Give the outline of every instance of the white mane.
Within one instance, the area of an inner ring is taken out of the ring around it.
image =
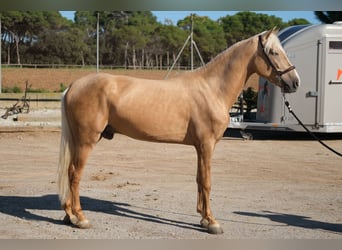
[[[284,54],[285,52],[282,47],[280,41],[278,37],[275,33],[272,33],[267,40],[266,44],[264,45],[265,49],[265,51],[267,54],[271,51],[269,50],[278,51],[281,50]],[[261,34],[263,34],[262,32]]]

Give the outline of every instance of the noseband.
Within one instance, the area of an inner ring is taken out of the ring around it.
[[[261,35],[259,35],[258,40],[264,54],[269,64],[272,68],[277,74],[280,79],[281,79],[281,76],[295,69],[295,66],[293,65],[284,70],[278,70],[274,64],[270,59],[267,53],[266,53],[264,45],[263,46]]]

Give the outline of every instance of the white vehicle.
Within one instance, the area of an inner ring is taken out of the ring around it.
[[[255,120],[246,122],[236,119],[232,119],[229,128],[260,130],[291,131],[300,132],[304,130],[289,112],[284,103],[284,97],[288,100],[295,113],[308,128],[311,132],[326,133],[342,133],[342,22],[336,22],[333,24],[305,25],[291,26],[279,32],[279,38],[292,64],[295,65],[301,79],[301,84],[296,93],[288,94],[284,95],[279,88],[275,87],[263,78],[259,78],[259,85],[257,111]]]

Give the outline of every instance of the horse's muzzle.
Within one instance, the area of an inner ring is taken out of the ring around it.
[[[282,79],[281,78],[282,87],[282,91],[285,93],[292,93],[296,92],[300,84],[299,80],[296,80],[294,81],[290,84],[289,84]]]

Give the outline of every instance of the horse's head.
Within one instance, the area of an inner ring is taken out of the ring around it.
[[[257,69],[257,73],[281,88],[283,92],[288,93],[292,93],[296,91],[300,84],[300,79],[298,74],[294,67],[290,62],[277,36],[278,31],[273,28],[272,30],[266,31],[262,33],[258,36],[258,49],[256,65]]]

